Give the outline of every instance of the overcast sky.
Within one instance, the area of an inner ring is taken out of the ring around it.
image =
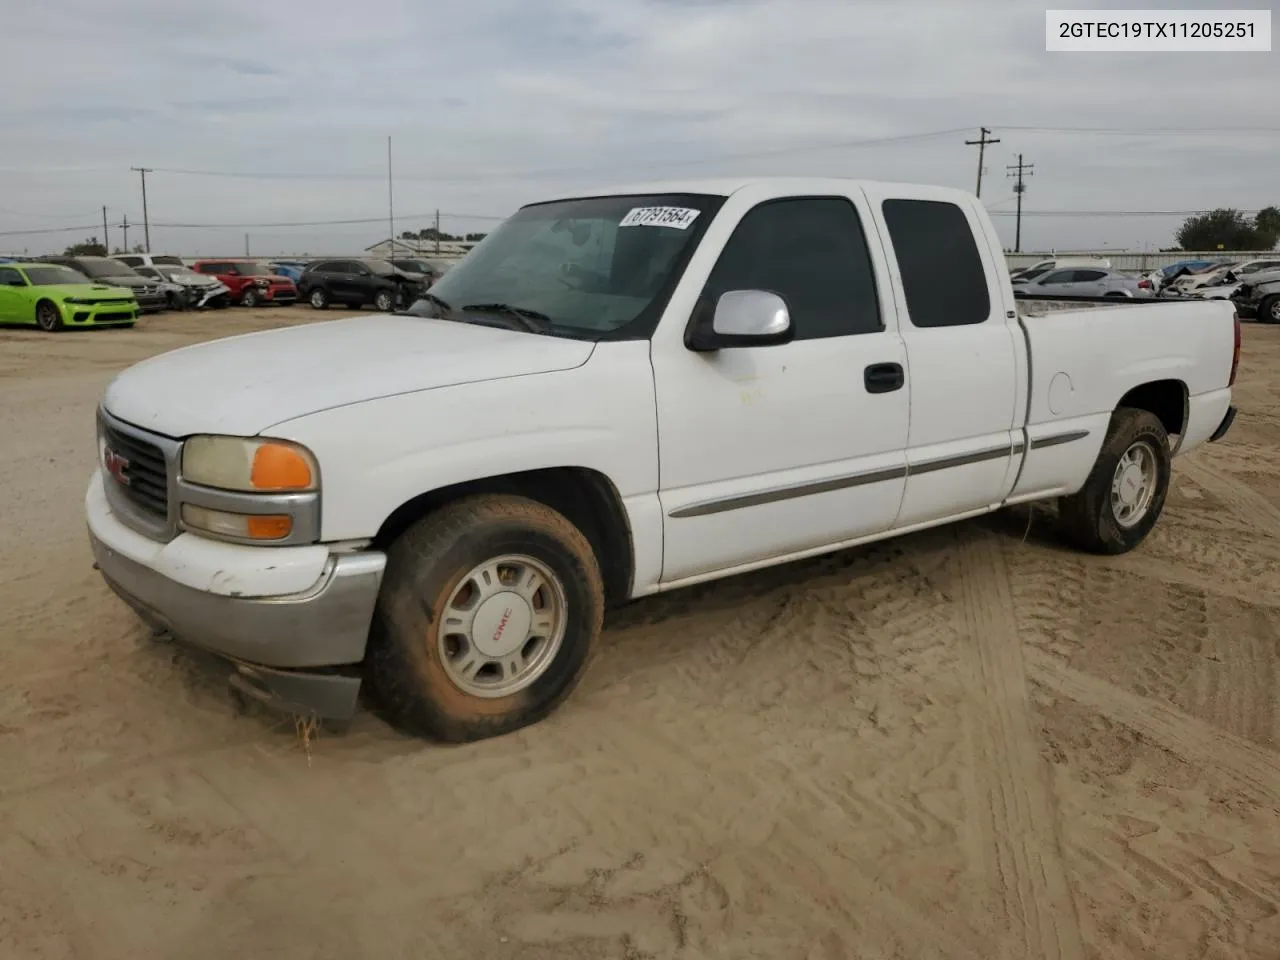
[[[978,151],[964,144],[985,123],[1003,141],[988,149],[983,199],[994,212],[1015,209],[1006,169],[1020,150],[1035,167],[1024,202],[1027,211],[1176,210],[1280,204],[1280,54],[1046,54],[1043,0],[349,0],[220,0],[215,5],[166,0],[52,0],[9,6],[4,19],[0,82],[0,251],[46,252],[101,230],[101,205],[107,204],[113,244],[120,244],[120,217],[142,223],[137,165],[156,168],[147,180],[152,250],[186,254],[242,252],[246,232],[254,254],[350,251],[387,236],[386,137],[393,137],[395,230],[425,227],[438,207],[449,231],[484,230],[523,202],[609,182],[747,173],[840,175],[974,187]],[[1023,249],[1168,246],[1181,218],[1032,216],[1023,221]],[[1213,7],[1215,0],[1127,0],[1123,7]],[[291,228],[250,224],[376,218],[376,223]],[[1122,134],[1010,129],[1017,126],[1117,128]],[[1223,127],[1276,128],[1273,133],[1205,134]],[[94,230],[24,235],[10,232],[87,226]],[[1011,247],[1013,217],[996,220]],[[1201,132],[1179,136],[1154,134],[1169,126]],[[1230,7],[1268,7],[1258,0],[1236,0]],[[221,230],[161,225],[229,224]],[[1055,7],[1108,6],[1059,0]]]

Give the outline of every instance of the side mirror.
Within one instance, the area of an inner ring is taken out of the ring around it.
[[[703,311],[686,335],[686,346],[692,351],[707,352],[728,348],[777,345],[789,342],[794,338],[794,329],[786,302],[776,294],[761,290],[735,290],[720,295],[710,318]]]

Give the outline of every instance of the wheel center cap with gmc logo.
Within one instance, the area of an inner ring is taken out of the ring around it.
[[[527,601],[515,592],[504,591],[494,595],[481,604],[475,615],[471,635],[473,645],[483,656],[496,659],[507,657],[521,648],[528,638],[532,620],[532,611]]]

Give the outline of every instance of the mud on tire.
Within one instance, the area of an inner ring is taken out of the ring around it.
[[[562,515],[537,501],[515,496],[477,495],[451,503],[416,522],[392,544],[375,614],[365,676],[372,705],[390,724],[412,735],[448,742],[467,742],[505,734],[541,720],[555,709],[580,680],[600,632],[604,609],[604,590],[599,565],[585,536]],[[505,695],[475,696],[456,681],[457,661],[450,655],[451,636],[445,613],[476,569],[499,557],[527,557],[552,575],[563,602],[562,625],[557,646],[541,670],[528,684]]]
[[[1167,432],[1159,419],[1147,410],[1121,407],[1113,414],[1103,446],[1084,486],[1076,494],[1059,499],[1059,523],[1064,538],[1078,548],[1093,553],[1111,555],[1126,553],[1140,544],[1150,532],[1161,514],[1169,489],[1172,459]],[[1154,459],[1154,486],[1142,515],[1129,525],[1122,524],[1113,505],[1113,490],[1122,460],[1135,447],[1140,448],[1144,457],[1149,450]]]

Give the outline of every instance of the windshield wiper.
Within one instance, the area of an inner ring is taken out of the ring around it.
[[[428,292],[423,292],[417,298],[414,303],[424,300],[431,303],[445,312],[446,315],[452,313],[453,309],[449,303],[435,294]],[[410,307],[405,309],[394,311],[394,315],[405,316],[416,316],[421,317],[425,315],[417,313],[412,310],[413,303]],[[443,316],[435,319],[453,319],[447,316]]]
[[[545,331],[547,327],[556,325],[551,317],[541,312],[504,303],[479,303],[465,305],[460,309],[465,312],[486,312],[504,315],[520,321],[527,331],[537,333]]]

